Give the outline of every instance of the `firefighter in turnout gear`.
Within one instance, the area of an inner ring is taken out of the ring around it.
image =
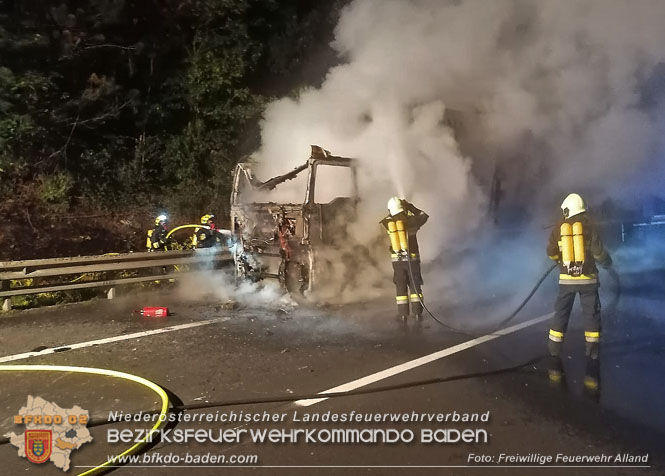
[[[549,333],[548,349],[551,356],[558,356],[562,346],[576,294],[580,295],[585,333],[585,353],[588,358],[597,359],[599,352],[599,342],[601,331],[601,324],[598,271],[596,263],[607,269],[612,265],[611,257],[605,249],[596,229],[589,219],[585,202],[580,195],[574,193],[567,196],[561,205],[563,220],[552,230],[547,248],[549,258],[559,263],[560,274],[558,295],[555,305],[555,312]]]
[[[165,214],[161,214],[155,218],[155,226],[153,230],[148,230],[147,237],[147,242],[146,244],[150,251],[165,251],[168,243],[166,236],[168,232],[168,218]]]
[[[396,301],[398,313],[402,320],[407,320],[410,306],[413,315],[420,319],[422,315],[423,309],[421,302],[423,298],[422,287],[423,283],[420,266],[419,246],[416,234],[429,218],[427,214],[402,198],[392,197],[388,202],[389,215],[380,222],[386,229],[390,238],[390,249],[394,274],[393,278],[396,288]]]
[[[214,247],[217,242],[217,235],[216,226],[214,222],[214,214],[207,214],[201,217],[201,224],[210,228],[196,228],[194,233],[193,242],[196,248],[209,248]]]

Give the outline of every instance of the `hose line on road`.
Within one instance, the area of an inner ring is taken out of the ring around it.
[[[492,376],[514,372],[539,362],[545,356],[539,356],[528,361],[509,367],[505,367],[493,370],[470,373],[466,373],[445,377],[441,377],[408,382],[400,384],[388,385],[371,388],[364,388],[347,391],[324,393],[306,394],[259,398],[260,399],[245,399],[211,402],[185,405],[181,407],[175,407],[175,409],[183,411],[232,406],[277,403],[281,403],[296,402],[302,400],[306,400],[336,398],[379,393],[449,382]]]
[[[180,402],[172,407],[172,411],[179,412],[233,406],[279,403],[285,403],[324,398],[336,398],[381,393],[391,391],[477,378],[487,377],[514,372],[539,362],[545,356],[541,355],[528,361],[512,366],[493,370],[461,374],[370,388],[364,388],[347,391],[296,395],[292,394],[254,399],[242,399],[191,404],[185,405]],[[157,392],[162,398],[162,408],[158,411],[149,411],[144,413],[160,414],[157,424],[153,427],[143,441],[136,444],[114,458],[80,475],[84,476],[99,474],[104,471],[113,469],[113,463],[123,456],[135,453],[141,450],[145,450],[151,435],[158,430],[162,423],[162,416],[168,411],[169,399],[164,389],[153,383],[143,378],[110,370],[72,367],[16,365],[17,366],[0,366],[0,371],[15,370],[13,371],[28,370],[76,371],[86,373],[114,376],[129,379],[145,385]],[[542,284],[547,277],[558,265],[554,264],[543,274],[527,296],[513,312],[499,323],[498,330],[511,321],[525,306]],[[437,322],[444,327],[455,332],[470,335],[468,332],[456,329],[442,322],[433,315],[419,295],[419,300],[428,314]],[[108,420],[91,421],[88,426],[93,427],[114,423]],[[411,282],[415,283],[413,272],[409,258],[408,265]],[[613,277],[618,281],[618,277],[614,272]],[[0,440],[1,445],[9,442]]]
[[[408,382],[371,388],[362,388],[348,391],[283,395],[267,397],[197,403],[185,405],[175,395],[171,398],[175,403],[170,410],[179,413],[186,411],[234,406],[297,402],[303,400],[324,399],[373,394],[437,384],[498,375],[518,371],[539,362],[545,355],[541,355],[528,361],[513,366],[487,371],[475,372]],[[0,365],[0,371],[53,371],[87,373],[121,378],[141,384],[156,392],[162,400],[161,409],[141,413],[148,414],[159,414],[157,422],[148,433],[143,440],[108,461],[80,474],[79,476],[97,475],[115,468],[119,458],[148,449],[152,435],[157,432],[166,420],[165,416],[169,409],[170,400],[166,390],[158,385],[144,378],[121,372],[97,368],[41,365]],[[527,296],[513,312],[500,322],[495,332],[510,322],[524,307],[558,264],[552,264],[540,278]],[[470,335],[468,332],[454,328],[442,322],[433,315],[418,294],[424,310],[437,322],[444,327],[455,332]],[[93,427],[109,424],[115,421],[106,420],[89,421],[88,427]],[[610,268],[610,274],[617,284],[617,296],[620,292],[620,282],[616,271]],[[413,284],[415,283],[410,257],[408,263],[410,278]],[[0,439],[0,445],[7,444],[9,439]]]
[[[487,332],[493,333],[504,328],[507,324],[513,320],[526,305],[534,295],[552,271],[558,267],[558,263],[554,263],[544,272],[526,297],[512,313],[501,321],[494,329]],[[424,302],[420,292],[416,292],[421,305],[431,318],[443,327],[453,332],[470,336],[477,336],[464,330],[453,327],[439,320],[427,307]],[[611,267],[606,270],[616,284],[616,293],[614,307],[619,300],[621,293],[621,284],[619,276],[614,268]],[[413,289],[418,289],[415,285],[416,282],[414,276],[411,264],[410,255],[407,259],[410,280],[414,287]]]
[[[504,327],[517,316],[517,315],[531,299],[551,272],[558,267],[558,263],[554,263],[545,271],[530,292],[527,296],[513,312],[506,318],[500,322],[494,332],[503,328]]]
[[[185,405],[176,409],[182,411],[231,406],[292,402],[304,400],[327,398],[335,398],[359,395],[364,395],[442,383],[492,376],[514,372],[535,364],[544,358],[544,354],[528,361],[513,366],[487,371],[460,374],[456,375],[408,382],[407,383],[337,392],[269,397],[258,399],[245,399],[213,402]],[[512,313],[501,321],[493,332],[500,330],[516,317],[533,296],[553,270],[557,268],[558,264],[554,263],[544,272],[526,297]],[[423,307],[433,319],[446,328],[453,331],[469,335],[466,331],[458,330],[438,320],[426,307],[419,293],[417,293]],[[620,295],[620,284],[619,277],[614,268],[609,268],[609,274],[617,282],[617,295]],[[409,256],[409,272],[411,281],[415,284],[410,258]]]
[[[516,317],[518,314],[530,300],[548,276],[559,264],[554,263],[545,271],[527,296],[512,313],[501,321],[496,328],[491,331],[490,333],[500,330]],[[422,297],[422,293],[417,291],[416,293],[419,301],[423,308],[431,318],[443,327],[453,332],[471,336],[476,336],[467,331],[453,327],[443,322],[432,313],[425,304]],[[416,282],[411,263],[411,257],[407,254],[407,259],[409,275],[413,289],[418,290],[419,288],[415,286]]]
[[[381,393],[389,391],[399,390],[470,379],[494,376],[517,371],[539,362],[544,356],[539,356],[528,361],[512,366],[493,370],[459,374],[450,376],[433,378],[371,388],[363,388],[347,391],[282,395],[259,398],[252,398],[189,404],[176,404],[171,407],[171,411],[178,412],[222,407],[296,402],[302,400],[323,399],[336,398]],[[15,366],[0,366],[0,370],[42,370],[31,367],[44,367],[44,370],[73,371],[63,369],[79,369],[82,373],[85,368],[75,367],[17,365]],[[168,410],[168,399],[165,390],[153,383],[139,377],[128,374],[123,374],[135,379],[140,379],[160,389],[166,399],[163,403],[161,410],[154,410],[143,412],[141,414],[160,414],[159,421]],[[116,460],[122,456],[135,453],[148,443],[142,441],[114,458]],[[110,466],[113,462],[108,462],[83,473],[79,476],[96,474],[105,467]],[[106,420],[89,421],[88,427],[101,426],[117,422],[106,419]],[[97,369],[86,369],[95,371],[101,375],[109,375],[118,376],[123,373],[109,370]],[[149,433],[151,434],[158,430],[161,422],[158,422]],[[6,444],[9,440],[3,440],[0,444]]]
[[[152,437],[164,424],[167,420],[166,415],[169,410],[169,405],[170,401],[167,392],[160,386],[144,378],[123,372],[98,368],[69,366],[47,365],[0,365],[0,372],[66,372],[105,376],[124,379],[137,383],[146,387],[155,392],[160,398],[162,403],[159,411],[154,413],[159,413],[157,421],[142,440],[116,456],[107,460],[107,461],[81,473],[77,476],[85,476],[98,475],[113,469],[118,463],[120,458],[139,452],[146,448],[149,444],[153,443]],[[4,444],[9,443],[9,438],[0,442],[0,444]]]

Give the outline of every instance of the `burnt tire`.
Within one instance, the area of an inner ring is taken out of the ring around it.
[[[284,270],[284,284],[288,292],[293,295],[304,295],[304,291],[307,289],[309,281],[309,276],[308,269],[304,264],[293,262],[286,263]]]

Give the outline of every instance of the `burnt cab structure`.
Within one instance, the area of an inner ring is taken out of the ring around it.
[[[318,146],[311,146],[311,157],[302,165],[287,173],[262,182],[253,175],[251,163],[241,163],[236,166],[231,197],[231,229],[237,242],[233,251],[237,278],[256,281],[267,278],[278,279],[289,292],[296,294],[315,292],[330,262],[329,256],[342,256],[348,244],[347,228],[355,219],[358,196],[356,160],[332,155],[327,151]],[[289,195],[287,201],[281,198]]]

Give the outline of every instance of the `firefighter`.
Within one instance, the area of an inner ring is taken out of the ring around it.
[[[209,228],[196,228],[193,239],[196,248],[209,248],[214,247],[217,242],[217,233],[214,221],[215,216],[212,214],[207,214],[201,217],[201,224]]]
[[[165,251],[168,243],[166,236],[168,232],[168,218],[165,214],[161,214],[155,218],[155,225],[154,229],[148,231],[147,244],[149,251]]]
[[[549,332],[548,348],[551,356],[559,357],[576,294],[580,295],[585,333],[585,355],[591,359],[598,359],[601,324],[598,271],[596,263],[607,269],[612,265],[611,257],[605,249],[596,229],[588,217],[586,203],[580,195],[573,193],[568,195],[561,205],[563,220],[552,230],[547,248],[549,258],[559,263],[560,274],[558,295],[555,305],[555,312]]]
[[[386,229],[390,238],[390,249],[394,274],[393,278],[396,288],[396,302],[399,316],[405,322],[409,314],[410,303],[412,313],[417,319],[421,319],[423,309],[422,302],[423,297],[422,288],[423,283],[420,266],[419,247],[417,237],[417,232],[428,219],[428,215],[404,199],[397,197],[391,197],[387,205],[390,214],[380,222]]]

